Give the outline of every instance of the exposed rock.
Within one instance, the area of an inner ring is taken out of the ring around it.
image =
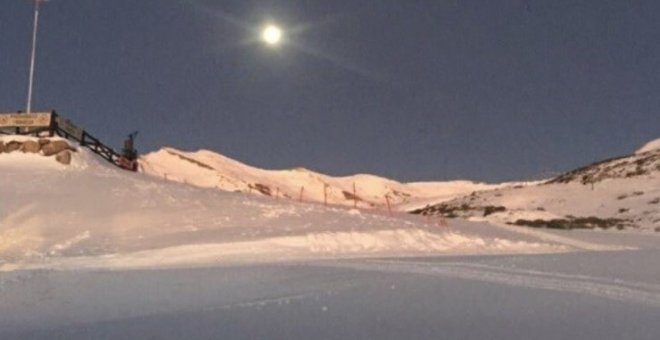
[[[209,170],[214,170],[214,168],[204,163],[200,162],[196,160],[168,150],[164,150],[170,154],[178,157],[183,160],[190,162],[196,165]],[[256,189],[260,191],[262,190]],[[266,194],[269,195],[271,194]]]
[[[258,183],[254,183],[256,184],[249,184],[250,188],[254,189],[267,196],[271,196],[272,194],[271,188],[265,185]]]
[[[506,207],[502,206],[493,206],[492,205],[484,207],[484,211],[483,215],[484,217],[495,213],[502,212],[506,211]]]
[[[20,149],[22,145],[22,143],[15,141],[9,141],[5,146],[5,152],[10,153],[12,152]]]
[[[72,158],[70,150],[62,150],[64,151],[60,151],[56,156],[56,161],[57,161],[62,164],[67,165],[69,165],[71,162],[71,158]]]
[[[627,178],[647,175],[660,170],[660,149],[656,149],[645,152],[629,156],[613,158],[591,164],[587,166],[565,173],[546,182],[546,184],[559,183],[581,182],[583,184],[591,184],[598,183],[606,179],[619,178]]]
[[[413,214],[428,215],[441,215],[445,217],[451,218],[462,217],[469,217],[473,212],[485,210],[483,207],[473,206],[463,202],[454,204],[453,202],[450,204],[446,203],[442,203],[435,205],[431,206],[427,206],[423,208],[409,212]]]
[[[65,141],[61,140],[51,141],[53,140],[42,138],[38,140],[27,140],[23,142],[18,141],[0,142],[0,153],[8,153],[16,151],[21,151],[25,153],[31,153],[36,154],[41,151],[45,157],[55,155],[56,161],[62,164],[69,165],[72,159],[72,152],[77,151]]]
[[[601,218],[590,216],[592,217],[568,217],[564,219],[541,220],[543,219],[530,220],[520,219],[512,223],[507,223],[519,226],[528,226],[534,228],[543,228],[568,230],[575,229],[594,229],[596,228],[607,229],[615,227],[618,229],[623,229],[627,227],[636,227],[630,220],[614,218],[601,219]]]
[[[65,150],[72,150],[71,146],[65,141],[61,140],[57,140],[55,141],[51,141],[50,143],[43,145],[41,150],[45,156],[49,156],[57,154]]]
[[[342,193],[345,199],[348,200],[359,201],[363,201],[363,199],[357,195],[355,195],[351,193],[346,191],[342,191]]]
[[[41,147],[39,143],[35,141],[33,141],[27,140],[29,141],[25,141],[22,145],[21,150],[22,151],[26,153],[39,153]]]

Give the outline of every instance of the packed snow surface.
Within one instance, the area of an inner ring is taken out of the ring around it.
[[[578,233],[570,236],[592,242],[593,234],[604,244],[610,242],[647,247],[639,250],[578,252],[540,255],[469,256],[365,259],[337,259],[333,260],[172,268],[157,270],[17,270],[0,273],[0,338],[5,339],[266,339],[434,339],[445,338],[468,339],[656,339],[660,331],[660,280],[658,239],[638,238],[640,234]]]

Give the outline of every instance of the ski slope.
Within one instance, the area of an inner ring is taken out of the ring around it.
[[[391,217],[382,207],[332,205],[264,195],[219,190],[213,185],[190,185],[188,180],[209,178],[190,168],[189,178],[161,178],[148,173],[130,173],[98,160],[94,155],[79,147],[70,165],[63,165],[48,156],[18,152],[0,153],[0,287],[0,339],[181,339],[261,339],[365,339],[510,338],[657,339],[660,289],[660,234],[625,231],[574,231],[544,230],[506,225],[495,219],[451,220],[444,226],[438,218],[393,212]],[[576,196],[575,200],[598,198],[564,190],[549,196],[533,185],[499,189],[531,193],[518,199],[524,205],[534,191],[540,197]],[[382,193],[382,183],[395,184],[368,176],[361,179],[378,182],[373,192]],[[323,179],[338,188],[356,180]],[[461,190],[462,183],[452,183],[446,198]],[[434,184],[434,195],[441,196],[444,184]],[[585,202],[597,210],[601,203]],[[284,171],[283,178],[291,178],[291,171]],[[409,191],[417,184],[402,185]],[[2,142],[18,137],[2,136]],[[266,181],[253,172],[254,180]]]
[[[178,183],[143,174],[124,171],[100,161],[86,149],[78,148],[71,165],[65,166],[39,154],[17,152],[0,154],[0,195],[3,199],[0,209],[0,270],[9,268],[142,267],[196,265],[233,261],[278,261],[330,257],[405,256],[425,254],[464,254],[565,251],[565,246],[528,240],[508,239],[506,235],[476,235],[438,225],[438,221],[398,213],[391,217],[385,210],[365,210],[303,202],[276,197],[230,192]]]
[[[518,219],[554,218],[579,212],[579,216],[628,217],[647,231],[660,224],[657,205],[648,203],[660,196],[660,180],[655,173],[630,178],[605,180],[593,187],[575,183],[516,185],[481,191],[449,202],[455,205],[475,208],[462,212],[474,222],[451,220],[448,227],[438,218],[411,215],[379,209],[363,209],[293,200],[278,196],[256,195],[201,187],[164,179],[143,173],[126,172],[101,161],[85,149],[77,148],[70,165],[59,164],[51,157],[17,151],[0,154],[0,195],[3,199],[0,209],[0,269],[33,268],[138,268],[198,265],[233,262],[306,260],[311,259],[455,254],[538,253],[564,252],[579,249],[602,249],[562,238],[548,237],[546,232],[505,226]],[[202,152],[194,155],[194,161],[184,160],[182,174],[189,170],[189,178],[202,180],[210,177],[199,175],[199,161],[240,177],[246,182],[270,181],[280,175],[279,183],[300,180],[299,173],[304,172],[313,180],[339,187],[355,182],[376,192],[395,188],[440,193],[447,187],[449,197],[472,185],[466,182],[402,184],[373,176],[353,176],[347,181],[301,170],[273,171],[254,169],[214,153]],[[480,208],[489,204],[502,205],[508,208],[482,219]],[[27,140],[31,137],[3,137],[4,144],[13,139]],[[145,168],[163,163],[147,162]],[[640,205],[646,208],[639,218]],[[176,169],[177,161],[167,169]]]
[[[657,319],[660,312],[660,272],[656,263],[660,252],[656,236],[655,246],[637,250],[573,252],[540,255],[454,256],[401,258],[313,260],[275,263],[251,263],[194,267],[123,269],[14,270],[0,273],[0,338],[5,339],[117,339],[121,338],[196,339],[237,339],[256,338],[279,339],[399,339],[407,337],[418,339],[445,338],[506,339],[518,338],[551,339],[656,339],[660,331]],[[641,244],[638,235],[625,234],[628,245]],[[611,241],[622,237],[604,233]]]

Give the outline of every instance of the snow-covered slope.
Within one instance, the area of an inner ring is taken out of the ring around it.
[[[342,177],[334,177],[322,174],[303,168],[284,170],[266,170],[253,167],[208,150],[202,150],[194,152],[186,152],[170,148],[164,148],[158,151],[147,154],[140,158],[141,169],[144,173],[157,177],[202,187],[280,197],[286,199],[306,201],[311,202],[326,202],[335,205],[357,206],[361,208],[374,207],[384,207],[387,203],[386,196],[392,205],[405,205],[404,210],[414,206],[424,206],[429,198],[435,202],[446,200],[476,191],[508,186],[513,184],[504,184],[496,185],[466,181],[403,183],[372,175],[364,174]]]
[[[444,253],[537,252],[565,250],[563,246],[495,233],[481,235],[425,224],[425,220],[404,214],[393,218],[380,211],[333,207],[197,187],[121,170],[98,159],[85,149],[79,147],[70,166],[62,165],[47,157],[16,151],[0,155],[0,263],[6,269],[21,263],[81,267],[88,266],[155,266],[188,263],[210,263],[233,260],[274,260],[305,258]],[[226,168],[241,169],[234,163],[224,159]],[[357,176],[363,185],[374,178]],[[208,154],[216,165],[224,160]],[[281,172],[284,182],[289,172]]]
[[[438,226],[435,219],[396,213],[392,218],[382,209],[359,209],[376,205],[379,195],[390,195],[402,202],[427,199],[445,190],[447,202],[418,209],[418,213],[482,218],[485,211],[489,222],[493,223],[564,219],[564,223],[591,225],[601,223],[652,230],[660,227],[660,179],[657,160],[660,150],[653,150],[583,168],[592,180],[573,172],[546,183],[497,187],[488,191],[488,186],[466,182],[404,184],[370,175],[335,178],[302,169],[275,171],[256,169],[208,151],[189,153],[168,149],[147,156],[143,161],[144,172],[162,175],[168,179],[120,170],[100,160],[84,148],[77,148],[70,165],[59,164],[51,157],[17,151],[0,155],[0,264],[33,263],[57,263],[83,267],[90,257],[95,265],[112,266],[197,263],[231,260],[272,260],[298,258],[384,256],[429,253],[446,253],[539,252],[565,250],[575,245],[540,235],[519,237],[518,232],[505,228],[493,229],[491,225],[452,221],[453,228]],[[357,209],[353,209],[345,195],[355,182],[362,197]],[[329,203],[343,203],[350,206],[307,203],[312,196],[321,201],[325,184]],[[294,196],[304,186],[304,202],[298,202]],[[271,195],[249,195],[241,190],[264,192]],[[471,194],[457,198],[451,196],[469,190]],[[573,221],[595,215],[599,220]],[[27,138],[4,136],[3,141]]]
[[[660,149],[656,147],[658,139],[648,144],[630,156],[615,158],[599,162],[568,172],[546,182],[524,187],[511,187],[481,192],[415,210],[417,214],[441,214],[449,216],[476,217],[485,217],[491,221],[552,228],[590,228],[597,227],[636,228],[660,231]]]
[[[635,154],[639,154],[643,153],[660,149],[660,138],[659,138],[645,144],[645,145],[635,151]]]
[[[655,141],[648,144],[631,155],[625,157],[621,157],[600,161],[558,176],[547,183],[562,183],[579,182],[585,184],[593,184],[612,179],[621,179],[652,175],[660,172],[660,149],[652,147]]]
[[[117,169],[79,147],[68,166],[39,153],[0,153],[0,339],[157,339],[204,338],[330,339],[473,338],[510,339],[514,338],[657,339],[660,302],[660,272],[657,265],[660,234],[539,230],[492,223],[451,220],[448,227],[434,224],[438,219],[396,213],[390,218],[382,210],[332,206],[202,188]],[[493,190],[492,197],[506,197],[506,205],[529,207],[525,200],[576,195],[563,205],[583,204],[597,210],[601,201],[587,195],[590,185],[573,182]],[[620,198],[626,202],[639,201],[646,193]],[[605,188],[609,179],[595,185],[594,191]],[[622,179],[642,182],[646,176]],[[528,193],[522,196],[509,195],[514,190]],[[627,190],[622,181],[619,190]]]

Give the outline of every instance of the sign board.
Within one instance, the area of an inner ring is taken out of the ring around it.
[[[51,123],[51,113],[12,113],[8,114],[0,114],[0,127],[49,127]]]
[[[74,125],[70,120],[63,118],[59,116],[56,116],[56,122],[60,129],[61,129],[71,136],[78,140],[78,141],[82,141],[83,137],[83,130]]]

